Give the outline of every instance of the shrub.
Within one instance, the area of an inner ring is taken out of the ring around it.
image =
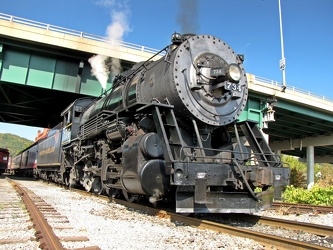
[[[316,183],[321,187],[329,187],[333,186],[333,168],[331,164],[315,164],[315,183]]]
[[[305,163],[299,162],[297,158],[291,156],[287,156],[283,155],[282,157],[282,161],[286,163],[290,166],[290,172],[291,170],[289,184],[295,187],[300,188],[306,188],[307,186],[306,172],[307,168]]]
[[[307,188],[307,181],[306,176],[303,171],[295,168],[291,168],[290,179],[290,185],[291,185],[297,188]]]
[[[302,204],[309,204],[318,205],[333,206],[333,187],[321,187],[317,184],[315,184],[312,189],[308,190],[303,188],[299,188],[292,186],[288,186],[285,190],[283,194],[283,197],[287,203],[288,202]]]

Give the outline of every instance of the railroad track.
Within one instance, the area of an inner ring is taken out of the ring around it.
[[[206,229],[235,236],[249,238],[258,242],[268,249],[289,249],[287,250],[296,249],[332,249],[318,245],[300,241],[263,233],[257,232],[252,230],[239,228],[223,224],[217,222],[184,216],[166,211],[153,208],[121,200],[114,199],[114,202],[121,204],[132,209],[142,211],[148,214],[164,218],[168,218],[172,221],[199,228],[200,229]],[[269,218],[257,216],[261,219],[257,222],[269,225],[279,226],[290,229],[312,232],[316,232],[320,231],[320,235],[332,235],[333,227],[320,227],[322,226],[308,223],[297,223],[285,220],[277,219],[275,223]],[[253,219],[257,217],[254,216],[249,216]],[[234,216],[243,217],[238,214]],[[103,197],[103,199],[107,199],[107,197]]]
[[[289,213],[296,213],[298,214],[307,213],[322,214],[333,213],[333,207],[331,206],[309,205],[311,204],[300,204],[281,202],[273,202],[273,206],[272,209],[279,211],[286,214]]]
[[[112,199],[112,202],[114,202],[136,211],[140,211],[150,215],[168,219],[173,222],[195,227],[205,230],[206,229],[239,237],[249,238],[258,242],[268,249],[289,249],[287,250],[296,249],[331,249],[331,248],[320,246],[315,243],[309,243],[277,236],[260,232],[257,232],[250,229],[245,229],[219,223],[211,220],[195,218],[173,213],[169,211],[157,209],[152,207],[117,199]],[[333,237],[333,228],[325,226],[309,223],[305,223],[268,217],[243,214],[229,214],[224,216],[231,218],[233,216],[240,220],[263,224],[265,225],[285,228],[289,230],[293,230],[305,232],[322,236]],[[89,193],[83,190],[74,189],[72,190],[85,196],[96,196],[95,194]],[[109,196],[98,195],[99,198],[109,202],[110,200]]]
[[[122,200],[113,200],[113,202],[123,205],[132,210],[137,211],[135,210],[151,215],[166,218],[178,225],[179,223],[199,228],[200,229],[207,229],[222,233],[240,237],[249,238],[258,242],[264,246],[264,248],[271,249],[330,249],[315,244],[289,239],[269,234],[265,234],[248,229],[240,228],[228,225],[224,225],[220,223],[204,219],[188,217],[162,210],[149,207],[134,203],[129,203]],[[253,223],[259,223],[268,225],[272,225],[276,227],[282,227],[291,228],[294,230],[303,231],[312,230],[309,232],[319,235],[331,235],[326,232],[332,232],[332,228],[318,228],[313,231],[313,224],[309,225],[296,223],[300,227],[295,228],[294,223],[289,221],[283,225],[280,219],[280,224],[273,225],[271,218],[269,223],[265,217],[252,217]],[[93,195],[81,190],[72,190],[78,192],[86,196],[91,196]],[[106,196],[100,196],[98,197],[109,202],[111,200]]]
[[[181,223],[201,229],[215,230],[216,232],[229,234],[235,236],[253,239],[269,249],[314,249],[332,249],[315,244],[300,241],[258,232],[252,230],[239,228],[219,223],[214,221],[195,218],[184,216],[163,210],[157,209],[150,207],[117,199],[113,199],[113,202],[123,205],[134,210],[142,211],[147,214],[163,218],[167,218],[174,222]],[[333,235],[333,227],[318,225],[310,223],[305,223],[268,217],[259,216],[244,214],[229,214],[224,216],[231,218],[232,216],[241,220],[254,222],[276,227],[280,227],[292,230],[297,230],[313,234],[332,237]],[[77,190],[75,191],[87,196],[94,195],[81,190]],[[99,197],[104,200],[109,201],[109,197],[100,195]]]
[[[21,198],[18,193],[13,190],[13,186],[8,182],[4,180],[4,178],[0,176],[0,240],[0,245],[5,247],[7,245],[9,250],[13,244],[19,248],[33,249],[37,249],[39,244],[38,243],[35,236],[35,231],[33,228],[33,224],[29,217],[28,213],[26,209],[22,204]]]
[[[312,234],[323,236],[333,237],[333,227],[316,224],[310,223],[300,222],[288,220],[281,219],[277,218],[260,216],[248,214],[231,214],[227,215],[223,215],[224,217],[228,217],[228,219],[238,219],[238,220],[251,222],[256,224],[259,223],[265,225],[277,227],[294,230],[301,231]]]
[[[27,228],[34,231],[34,237],[22,237],[16,233],[17,229],[23,231],[27,229],[20,227],[22,221],[17,221],[17,227],[6,227],[0,226],[0,230],[7,231],[6,235],[10,235],[10,238],[0,239],[0,245],[8,246],[8,250],[12,248],[13,244],[20,244],[20,249],[37,249],[38,247],[42,249],[55,249],[59,250],[66,249],[72,249],[64,247],[64,245],[69,245],[75,242],[84,242],[85,245],[89,242],[89,238],[82,236],[58,236],[54,231],[70,230],[73,228],[69,225],[65,225],[70,222],[67,217],[60,214],[51,206],[45,202],[42,198],[37,196],[31,191],[23,187],[16,182],[7,178],[0,178],[2,198],[0,201],[1,214],[10,214],[13,216],[13,209],[17,209],[17,213],[24,216],[24,220],[33,222]],[[74,249],[96,250],[100,250],[99,246],[82,246],[82,247]],[[52,225],[61,224],[61,226],[50,226]],[[13,238],[12,236],[16,235],[19,237]],[[15,217],[20,215],[15,215]]]

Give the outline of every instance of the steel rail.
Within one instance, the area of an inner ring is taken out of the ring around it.
[[[55,234],[51,227],[47,222],[29,195],[23,188],[13,181],[9,179],[9,181],[17,191],[22,198],[30,216],[36,231],[36,238],[39,240],[41,249],[48,249],[52,250],[53,249],[62,250],[64,249],[59,239]]]
[[[314,213],[333,213],[333,206],[324,206],[318,205],[304,204],[300,204],[281,202],[273,202],[273,209],[277,210],[280,209],[286,209],[288,213],[289,212],[295,212],[302,213],[300,212],[307,213],[311,212]]]
[[[223,215],[223,217],[238,219],[250,222],[260,223],[266,225],[285,228],[287,229],[304,231],[305,232],[321,236],[333,236],[333,227],[315,224],[310,223],[293,221],[270,217],[260,216],[248,214],[231,214],[227,215]]]

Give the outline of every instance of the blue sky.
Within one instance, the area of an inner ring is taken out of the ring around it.
[[[265,78],[282,82],[282,73],[279,68],[279,62],[281,58],[281,48],[278,0],[112,0],[59,0],[55,1],[39,0],[0,0],[0,12],[40,22],[46,23],[97,35],[106,36],[107,27],[114,22],[115,12],[124,14],[122,22],[125,28],[121,37],[125,41],[157,49],[164,48],[170,41],[170,37],[173,32],[182,32],[214,35],[225,41],[239,54],[244,54],[245,58],[244,64],[246,72]],[[333,99],[333,60],[329,57],[333,56],[333,0],[281,0],[284,47],[284,52],[286,60],[286,80],[287,86],[291,86]],[[32,140],[37,134],[38,128],[21,127],[0,123],[0,133],[12,133]],[[192,20],[187,23],[181,20]]]

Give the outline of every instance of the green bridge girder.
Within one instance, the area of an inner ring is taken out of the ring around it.
[[[290,112],[290,114],[292,114],[296,115],[296,114],[309,116],[312,117],[327,121],[327,123],[329,123],[333,122],[333,117],[332,113],[326,113],[317,111],[319,110],[311,109],[307,107],[286,101],[281,99],[274,105],[276,107]]]
[[[0,46],[1,54],[0,63],[1,81],[11,83],[20,84],[33,87],[37,87],[82,94],[83,95],[99,96],[103,90],[96,78],[91,75],[91,67],[87,60],[87,55],[80,55],[81,58],[65,56],[57,53],[56,51],[50,53],[50,48],[46,51],[40,51],[40,48],[18,43],[15,44],[4,41]],[[111,87],[111,84],[109,80],[107,87]]]

